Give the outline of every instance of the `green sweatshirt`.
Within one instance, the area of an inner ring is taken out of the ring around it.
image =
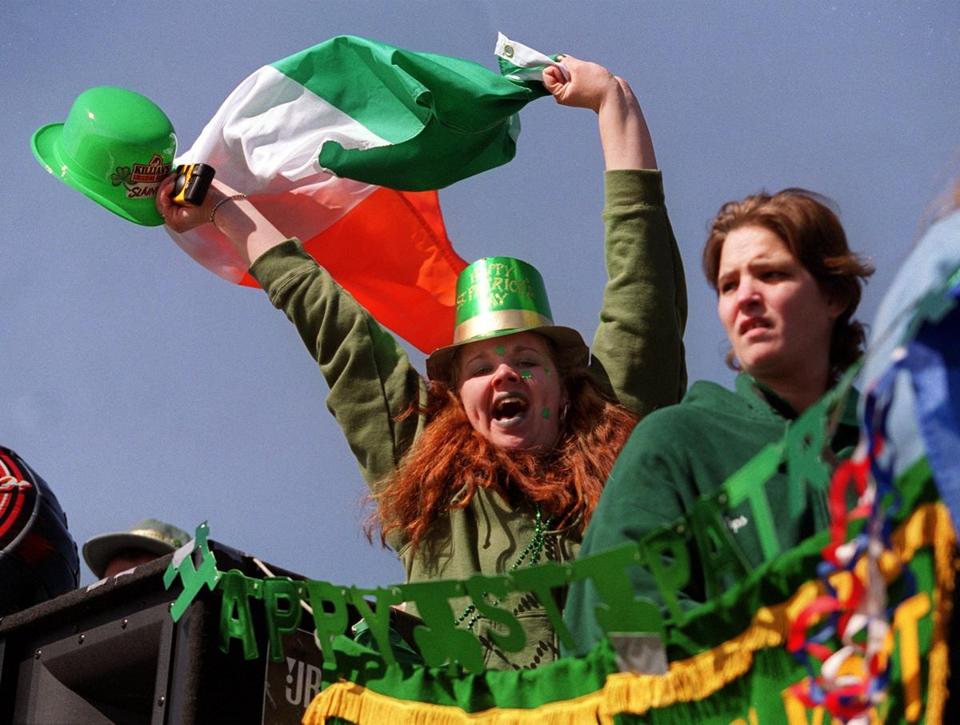
[[[690,511],[698,498],[715,493],[725,481],[767,445],[781,440],[796,415],[789,405],[746,374],[737,376],[735,393],[711,382],[696,382],[679,405],[655,412],[638,424],[618,459],[585,534],[581,555],[595,554],[630,541],[638,542],[648,533],[679,520]],[[828,526],[829,518],[824,492],[809,485],[804,492],[806,504],[799,516],[790,517],[787,507],[789,478],[782,466],[764,487],[776,526],[781,550],[786,550]],[[575,582],[570,588],[564,618],[573,633],[578,654],[584,654],[604,636],[593,613],[601,601],[591,581]],[[747,500],[725,517],[744,561],[754,568],[765,561]],[[830,446],[839,456],[849,456],[858,439],[856,396],[850,396]],[[723,581],[719,591],[707,591],[697,551],[691,546],[691,580],[680,596],[682,606],[705,602],[737,582]],[[636,565],[629,571],[636,594],[663,605],[652,573]]]
[[[630,409],[642,415],[678,401],[686,385],[682,335],[686,317],[686,292],[680,255],[667,217],[659,171],[607,171],[604,217],[607,278],[599,324],[592,347],[591,371],[598,384]],[[262,255],[249,270],[274,302],[295,325],[331,388],[327,404],[343,430],[368,484],[373,488],[393,471],[424,427],[424,419],[413,416],[399,422],[395,419],[413,400],[425,401],[424,381],[410,363],[403,349],[292,239]],[[389,541],[402,560],[409,582],[506,573],[533,537],[535,516],[529,506],[511,507],[498,494],[480,490],[466,509],[455,509],[440,519],[416,549],[396,536]],[[487,666],[504,668],[532,666],[553,660],[558,654],[556,638],[540,603],[519,595],[501,604],[516,612],[527,633],[527,647],[520,653],[498,653],[491,644],[487,653]],[[572,531],[552,531],[546,536],[545,555],[556,561],[574,557],[580,541]],[[467,602],[453,602],[454,615],[461,616]],[[475,622],[473,629],[484,637],[487,621]]]

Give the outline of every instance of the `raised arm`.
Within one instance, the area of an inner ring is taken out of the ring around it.
[[[218,179],[213,181],[202,206],[182,206],[172,203],[170,193],[175,177],[170,175],[161,185],[156,196],[157,208],[170,228],[178,232],[184,232],[208,222],[213,223],[231,242],[249,267],[264,253],[284,242],[286,238],[246,197]]]
[[[293,322],[331,389],[327,405],[339,423],[368,484],[376,484],[391,472],[418,432],[421,418],[415,415],[399,422],[394,418],[422,395],[422,380],[394,339],[302,249],[298,241],[286,239],[246,198],[233,198],[238,192],[216,179],[202,207],[179,207],[168,200],[172,178],[159,188],[157,206],[170,228],[182,232],[212,221],[250,265],[250,271],[280,310]]]
[[[640,107],[628,83],[597,64],[566,56],[561,59],[570,76],[567,80],[559,68],[552,67],[544,71],[544,84],[560,104],[593,109],[597,114],[605,164],[605,257],[608,276],[599,325],[593,341],[591,368],[597,380],[623,404],[640,415],[679,401],[687,385],[682,337],[687,314],[685,281],[682,262],[665,207],[661,175],[657,169],[652,140]]]
[[[641,109],[628,83],[599,64],[580,60],[570,56],[561,56],[561,62],[569,74],[568,80],[560,68],[553,66],[546,68],[543,75],[545,87],[561,105],[588,108],[597,113],[606,170],[633,169],[657,169],[657,163],[653,143]]]

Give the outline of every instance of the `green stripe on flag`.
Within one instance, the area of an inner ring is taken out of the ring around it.
[[[334,140],[326,142],[320,152],[320,165],[343,177],[404,190],[429,190],[444,187],[469,176],[503,164],[513,158],[520,123],[515,115],[527,102],[547,94],[541,83],[508,80],[474,62],[434,54],[416,53],[357,37],[339,36],[275,63],[274,67],[393,145],[369,149],[346,149]]]

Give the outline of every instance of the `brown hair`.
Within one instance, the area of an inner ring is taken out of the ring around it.
[[[428,408],[411,412],[428,415],[429,422],[396,471],[386,479],[376,495],[377,510],[368,526],[368,536],[374,526],[379,528],[382,542],[392,531],[415,546],[421,543],[436,519],[449,509],[467,507],[479,487],[495,490],[514,505],[525,502],[538,508],[553,519],[552,528],[574,527],[581,535],[591,516],[612,466],[638,418],[628,410],[603,396],[586,369],[562,373],[570,405],[561,425],[560,439],[552,451],[545,453],[500,450],[473,429],[456,394],[440,381],[428,383]]]
[[[852,318],[860,302],[864,282],[874,271],[870,264],[850,250],[845,233],[829,199],[804,189],[791,188],[772,194],[761,193],[724,204],[713,220],[703,252],[703,269],[709,284],[716,290],[723,243],[730,231],[747,226],[758,226],[769,230],[780,238],[793,255],[814,278],[825,295],[844,304],[844,309],[834,324],[829,355],[831,379],[835,379],[862,355],[865,336],[864,326]],[[732,350],[727,357],[728,364],[735,368]]]

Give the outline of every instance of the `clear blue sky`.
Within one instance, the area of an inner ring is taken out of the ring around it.
[[[563,52],[599,61],[630,81],[644,107],[664,174],[668,205],[686,265],[691,307],[686,340],[689,377],[727,382],[724,336],[698,262],[707,223],[722,202],[762,189],[805,186],[836,199],[853,246],[873,258],[879,269],[865,295],[861,318],[870,321],[930,202],[960,169],[960,2],[907,3],[883,1],[845,2],[465,2],[122,2],[78,3],[11,0],[0,5],[0,151],[5,179],[0,287],[0,442],[19,451],[54,487],[79,542],[152,515],[188,528],[209,519],[213,538],[314,578],[364,585],[401,581],[403,572],[390,552],[368,545],[360,533],[365,489],[343,437],[324,406],[326,387],[292,327],[260,291],[230,286],[192,261],[159,229],[133,226],[48,176],[31,156],[28,139],[38,126],[64,120],[74,97],[90,86],[112,84],[140,91],[165,108],[185,149],[232,88],[256,68],[338,34],[357,34],[411,49],[465,57],[495,67],[492,52],[498,31],[545,52]],[[548,97],[525,108],[518,155],[511,164],[441,192],[450,237],[464,259],[509,253],[535,263],[546,278],[557,320],[593,335],[604,277],[601,247],[601,162],[594,116],[587,111],[557,107]]]

